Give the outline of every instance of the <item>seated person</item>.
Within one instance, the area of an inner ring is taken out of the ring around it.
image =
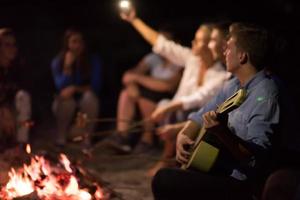
[[[66,135],[68,132],[77,108],[81,112],[87,114],[87,118],[95,118],[98,116],[99,106],[99,100],[97,95],[100,90],[100,79],[101,67],[99,58],[96,56],[88,56],[85,42],[82,33],[77,30],[70,29],[65,31],[63,46],[60,53],[54,58],[51,65],[53,77],[58,94],[55,99],[52,107],[57,123],[58,135],[55,144],[63,146],[66,141]],[[91,144],[89,135],[94,131],[94,123],[89,123],[85,128],[84,132],[85,136],[84,143],[87,145]]]
[[[139,109],[144,120],[148,119],[156,106],[157,102],[164,98],[167,98],[172,96],[177,86],[181,76],[180,69],[178,66],[174,65],[169,61],[165,58],[157,54],[153,53],[150,53],[142,59],[134,69],[131,69],[126,72],[123,77],[123,83],[126,88],[121,91],[118,104],[117,117],[118,120],[117,127],[118,132],[122,134],[124,138],[127,136],[130,125],[136,113],[136,107]],[[145,124],[145,130],[151,131],[152,126],[150,122]]]
[[[29,142],[29,131],[30,125],[26,122],[29,122],[31,118],[31,97],[28,91],[30,84],[27,79],[25,82],[26,74],[26,70],[23,61],[19,59],[18,54],[18,49],[16,43],[16,39],[14,33],[11,29],[7,28],[1,28],[0,31],[0,130],[2,147],[8,146],[15,142],[17,142],[21,144]]]
[[[159,128],[157,132],[160,137],[164,142],[164,148],[162,156],[161,161],[157,162],[148,172],[148,176],[153,176],[160,168],[165,167],[171,164],[172,165],[175,163],[170,160],[175,156],[175,146],[177,133],[182,129],[185,123],[184,122],[180,122],[175,124],[168,124]],[[208,46],[212,53],[215,65],[221,65],[225,66],[225,59],[223,51],[226,46],[227,37],[229,29],[229,23],[217,23],[212,26],[212,31],[210,40]],[[201,98],[201,96],[198,97]]]
[[[185,165],[188,161],[191,154],[188,150],[188,146],[192,146],[201,126],[207,130],[208,137],[214,136],[221,139],[221,144],[226,147],[221,149],[221,153],[227,153],[230,159],[225,159],[220,165],[214,166],[213,170],[207,172],[203,172],[199,170],[191,170],[171,169],[165,168],[158,171],[153,180],[152,187],[155,199],[190,199],[201,194],[201,198],[218,199],[252,199],[252,184],[265,177],[261,176],[261,170],[266,169],[268,165],[268,155],[272,146],[272,137],[276,135],[274,127],[279,124],[280,108],[278,100],[279,95],[279,91],[275,82],[265,73],[264,69],[267,64],[266,56],[268,52],[268,33],[263,29],[253,25],[241,24],[233,24],[230,28],[230,37],[227,43],[227,48],[225,52],[227,70],[236,77],[226,83],[216,97],[197,112],[190,115],[189,120],[177,136],[176,151],[176,159],[181,163]],[[246,98],[241,105],[229,113],[227,120],[220,120],[215,111],[219,105],[241,88],[246,90]],[[222,134],[221,127],[225,130],[226,134]],[[228,138],[234,140],[228,143]]]
[[[192,49],[184,47],[170,40],[169,40],[147,25],[140,19],[136,15],[133,7],[128,13],[121,13],[121,17],[132,25],[153,47],[153,51],[168,58],[174,64],[184,67],[184,71],[177,90],[172,100],[163,101],[167,103],[159,103],[163,106],[158,105],[153,113],[151,117],[154,121],[159,121],[164,118],[165,114],[174,111],[179,111],[176,117],[178,121],[187,113],[186,111],[200,107],[213,97],[216,92],[220,89],[222,84],[227,79],[227,74],[224,68],[220,63],[213,65],[213,58],[210,51],[207,46],[210,38],[211,31],[211,27],[205,24],[200,26],[195,35],[195,38],[192,42]],[[151,132],[145,132],[142,137],[141,144],[152,146],[150,138],[153,137]],[[171,105],[172,109],[165,109]],[[164,110],[163,115],[157,113],[162,113],[161,110]]]

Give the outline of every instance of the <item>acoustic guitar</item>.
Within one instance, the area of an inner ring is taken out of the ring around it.
[[[191,155],[187,164],[186,165],[182,165],[181,169],[186,169],[191,168],[205,172],[209,172],[215,164],[219,156],[220,152],[220,148],[212,142],[209,138],[211,135],[211,133],[207,134],[207,130],[203,127],[202,127],[196,139],[194,145],[190,149]],[[220,119],[227,117],[228,113],[232,111],[241,105],[244,101],[246,97],[246,89],[240,89],[234,94],[222,103],[216,110],[217,118]],[[247,155],[250,153],[241,145],[239,145],[240,150],[244,151]],[[232,144],[225,144],[227,147]],[[227,138],[229,134],[224,134]],[[222,139],[221,142],[225,142]]]

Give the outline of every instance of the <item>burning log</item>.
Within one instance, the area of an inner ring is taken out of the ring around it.
[[[24,196],[20,197],[13,198],[13,200],[40,200],[40,199],[37,194],[36,192],[33,192],[29,194]]]
[[[107,197],[103,193],[102,188],[94,181],[93,190],[92,192],[90,187],[81,189],[76,173],[72,167],[70,162],[64,154],[60,154],[60,165],[54,166],[43,156],[31,155],[31,164],[29,165],[24,164],[23,168],[16,170],[12,168],[9,174],[9,180],[5,186],[0,189],[0,199],[9,200],[14,200],[18,199],[23,200],[34,200],[36,199],[43,200],[103,200]]]
[[[83,177],[80,179],[83,180],[83,186],[90,188],[92,193],[96,193],[96,190],[100,187],[99,185],[103,186],[101,187],[103,192],[102,197],[103,195],[102,199],[107,199],[116,198],[120,200],[124,199],[123,198],[121,194],[114,191],[110,186],[108,182],[106,182],[99,177],[96,173],[91,170],[84,167],[80,164],[77,163],[75,166],[77,173],[76,173],[79,177]]]
[[[7,162],[5,162],[1,160],[0,161],[0,184],[3,184],[7,182],[9,177],[8,178],[9,164],[8,166]]]

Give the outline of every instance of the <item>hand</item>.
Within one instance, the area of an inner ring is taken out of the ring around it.
[[[168,106],[158,106],[153,112],[151,115],[151,120],[155,122],[159,122],[163,120],[165,117],[168,111]]]
[[[136,13],[135,9],[131,4],[130,8],[129,8],[125,10],[123,10],[121,9],[120,15],[123,20],[128,22],[130,23],[134,22],[133,21],[136,17]]]
[[[178,133],[180,129],[179,129],[174,125],[167,124],[167,125],[162,126],[157,129],[157,133],[155,134],[159,135],[159,137],[163,140],[172,140],[176,139],[177,133]]]
[[[69,51],[67,51],[64,58],[64,66],[63,70],[65,74],[71,74],[71,69],[72,71],[71,67],[75,61],[76,57],[76,56],[73,52]]]
[[[131,72],[126,72],[123,76],[123,77],[122,81],[124,85],[126,85],[136,82],[138,78],[138,74]]]
[[[65,99],[71,98],[74,94],[76,91],[76,87],[74,86],[69,86],[67,87],[61,90],[63,91],[60,92],[60,96]]]
[[[9,108],[5,107],[1,107],[0,110],[0,129],[6,134],[11,135],[15,133],[16,129],[16,125],[15,118],[12,112]]]
[[[180,132],[177,137],[176,148],[176,159],[179,163],[183,164],[187,164],[189,158],[191,154],[190,153],[187,149],[187,147],[189,147],[193,145],[194,143],[189,137],[181,132]]]
[[[217,115],[215,111],[211,111],[206,113],[202,116],[203,120],[203,125],[206,129],[211,128],[220,124],[219,123],[217,120]]]

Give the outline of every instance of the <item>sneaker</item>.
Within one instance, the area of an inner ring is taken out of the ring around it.
[[[104,145],[112,148],[120,153],[124,154],[128,154],[131,153],[132,149],[128,142],[127,143],[127,139],[117,134],[112,134],[114,135],[109,136],[102,141],[101,143],[104,144]]]

